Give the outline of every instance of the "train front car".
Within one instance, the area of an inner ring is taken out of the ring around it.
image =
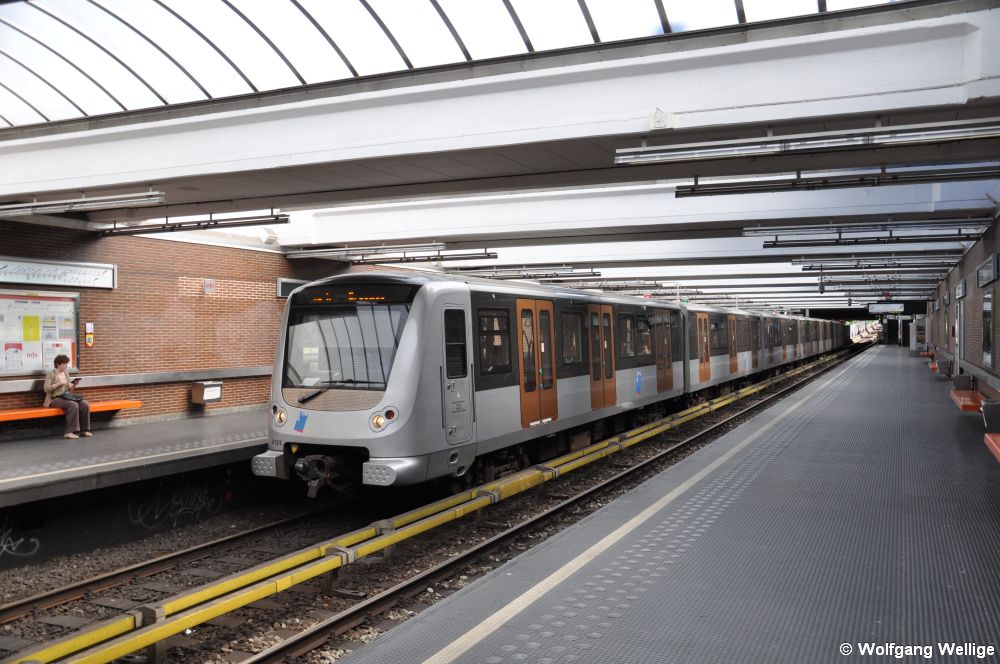
[[[420,483],[433,476],[461,475],[475,459],[474,445],[462,445],[472,441],[470,376],[465,341],[468,335],[468,287],[461,283],[381,273],[337,276],[299,288],[289,298],[272,381],[269,450],[253,458],[254,474],[287,479],[298,475],[313,497],[322,485],[346,492],[362,483],[385,486]]]

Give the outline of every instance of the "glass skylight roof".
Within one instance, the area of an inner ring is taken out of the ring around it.
[[[0,127],[26,125],[254,93],[428,67],[604,43],[890,3],[886,0],[79,0],[24,0],[0,5]]]

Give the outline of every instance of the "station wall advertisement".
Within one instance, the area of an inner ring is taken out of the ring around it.
[[[77,320],[79,296],[74,293],[39,293],[0,290],[0,376],[35,374],[52,369],[54,357],[62,353],[70,358],[71,366],[77,366]]]

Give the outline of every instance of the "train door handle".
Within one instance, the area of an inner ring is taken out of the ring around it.
[[[450,426],[447,432],[449,436],[454,436],[456,433],[456,427],[454,426]]]

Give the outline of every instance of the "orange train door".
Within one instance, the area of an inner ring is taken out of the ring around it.
[[[751,347],[752,357],[752,368],[756,369],[759,365],[760,328],[763,320],[759,318],[754,318],[750,320]]]
[[[526,299],[518,299],[516,303],[519,323],[518,347],[520,355],[520,398],[522,427],[526,428],[557,419],[558,413],[553,340],[553,304],[547,301]]]
[[[670,318],[668,311],[655,315],[654,320],[655,352],[657,375],[657,393],[673,389],[673,378],[672,373],[673,363],[672,359]]]
[[[696,313],[697,335],[699,366],[699,382],[708,382],[711,378],[711,353],[709,341],[709,327],[708,314]]]
[[[612,329],[612,307],[608,305],[588,305],[588,321],[591,351],[590,356],[591,396],[592,410],[616,404],[615,368],[613,355],[614,343]]]
[[[731,375],[735,375],[738,370],[738,361],[736,335],[736,319],[735,315],[729,315],[727,318],[729,346],[729,371]]]

